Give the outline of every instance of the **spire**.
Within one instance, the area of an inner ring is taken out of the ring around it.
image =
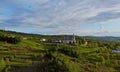
[[[75,40],[75,36],[73,32],[73,40]]]

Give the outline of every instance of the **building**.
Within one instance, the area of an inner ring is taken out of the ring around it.
[[[75,35],[74,34],[70,37],[64,37],[64,40],[62,42],[66,44],[75,44],[76,42]]]
[[[27,37],[23,37],[23,40],[27,40]]]
[[[66,44],[75,44],[76,42],[75,35],[73,34],[74,35],[67,37],[69,36],[65,36],[63,40],[58,39],[52,40],[53,43],[57,43]]]
[[[39,41],[44,42],[47,40],[44,38],[43,38]]]
[[[56,39],[55,41],[53,38],[52,42],[55,43],[62,43],[62,40]]]

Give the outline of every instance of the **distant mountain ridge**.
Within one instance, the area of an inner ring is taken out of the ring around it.
[[[98,39],[105,40],[120,40],[120,37],[110,36],[86,36],[86,37]]]
[[[24,35],[37,36],[56,36],[54,37],[61,36],[72,36],[70,35],[43,35],[39,34],[27,33],[19,32],[6,30],[0,30],[0,33],[4,32],[3,33],[13,34]],[[84,36],[84,37],[97,39],[104,40],[120,40],[120,37],[110,36]],[[78,36],[77,34],[76,36]]]

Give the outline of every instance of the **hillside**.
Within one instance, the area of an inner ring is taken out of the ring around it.
[[[112,50],[115,49],[120,49],[120,41],[117,39],[112,40],[106,37],[106,38],[102,40],[95,37],[88,37],[76,36],[76,44],[74,45],[69,44],[53,43],[50,41],[53,39],[63,39],[64,37],[65,36],[69,37],[70,35],[50,35],[52,36],[46,35],[30,34],[14,32],[10,31],[6,31],[0,30],[0,39],[3,39],[1,40],[0,41],[0,72],[120,72],[120,53],[113,52]],[[14,37],[15,39],[15,44],[13,41],[11,44],[11,39],[12,41]],[[16,42],[19,36],[20,40],[21,41]],[[46,41],[41,41],[42,38],[46,39]]]

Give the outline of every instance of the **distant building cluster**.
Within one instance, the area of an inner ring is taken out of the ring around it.
[[[76,42],[75,35],[74,34],[70,37],[64,37],[64,39],[62,40],[56,39],[55,41],[53,38],[52,43],[57,43],[70,44],[75,44]]]

